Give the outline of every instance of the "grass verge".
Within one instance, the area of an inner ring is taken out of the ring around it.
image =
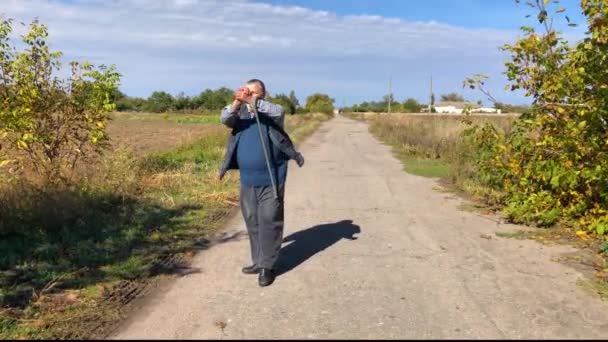
[[[403,164],[405,172],[412,174],[425,177],[434,178],[443,178],[449,176],[449,168],[447,164],[439,160],[435,159],[427,159],[410,155],[406,153],[397,153],[396,154]]]
[[[578,281],[578,285],[592,293],[598,296],[603,300],[608,300],[608,282],[596,279],[581,279]]]

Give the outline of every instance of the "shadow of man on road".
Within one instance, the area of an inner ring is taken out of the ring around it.
[[[354,225],[352,220],[344,220],[336,223],[320,225],[301,231],[292,234],[284,238],[283,242],[293,242],[281,248],[277,270],[277,275],[281,275],[287,273],[297,267],[316,254],[335,244],[342,239],[356,240],[355,234],[358,234],[362,231],[358,225]]]

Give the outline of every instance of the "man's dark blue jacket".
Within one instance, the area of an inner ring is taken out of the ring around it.
[[[269,138],[273,145],[286,155],[290,159],[298,161],[299,166],[303,161],[303,157],[296,150],[294,145],[289,136],[284,130],[285,113],[283,107],[261,99],[257,101],[257,106],[260,122],[269,127]],[[236,156],[236,152],[241,133],[246,127],[239,123],[245,120],[251,119],[251,114],[248,109],[248,105],[241,105],[240,110],[236,110],[229,105],[224,108],[221,113],[221,123],[232,129],[226,150],[225,158],[219,174],[220,179],[223,179],[227,171],[239,169],[239,167]]]

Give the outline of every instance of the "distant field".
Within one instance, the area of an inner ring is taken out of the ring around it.
[[[219,113],[214,115],[178,114],[132,113],[112,113],[112,119],[108,125],[107,130],[113,150],[122,147],[131,150],[138,156],[142,156],[152,152],[168,151],[182,145],[191,143],[211,132],[220,124]],[[328,116],[321,114],[307,114],[286,116],[286,129],[295,141],[299,141],[316,129],[318,122],[327,120]],[[224,130],[227,135],[229,130]]]
[[[189,143],[203,136],[208,131],[210,127],[220,124],[218,115],[211,116],[207,115],[174,114],[170,115],[146,113],[115,113],[112,120],[108,126],[107,132],[111,140],[113,148],[125,147],[133,151],[135,154],[140,156],[150,152],[155,152],[168,150],[181,145]]]
[[[111,117],[117,120],[124,121],[135,121],[144,122],[155,121],[153,122],[162,121],[175,123],[202,124],[220,124],[219,114],[219,110],[216,114],[178,114],[174,113],[170,114],[154,113],[130,113],[118,112],[112,113]]]

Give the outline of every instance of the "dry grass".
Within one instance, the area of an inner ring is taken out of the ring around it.
[[[466,122],[473,124],[482,125],[489,122],[493,124],[503,131],[508,132],[517,115],[508,114],[494,115],[471,115],[467,116],[442,114],[389,114],[367,113],[349,113],[344,115],[357,120],[369,121],[371,127],[371,131],[378,136],[382,135],[382,140],[395,145],[400,144],[433,158],[439,158],[452,147],[459,142],[460,134],[470,125]]]
[[[406,171],[423,176],[444,178],[457,175],[454,165],[464,165],[463,161],[459,161],[462,144],[461,133],[471,124],[484,124],[488,121],[504,131],[508,131],[511,127],[511,123],[517,117],[510,115],[473,115],[469,116],[414,114],[359,114],[347,115],[359,120],[367,120],[370,124],[370,131],[382,141],[392,146],[397,157],[403,161]]]

